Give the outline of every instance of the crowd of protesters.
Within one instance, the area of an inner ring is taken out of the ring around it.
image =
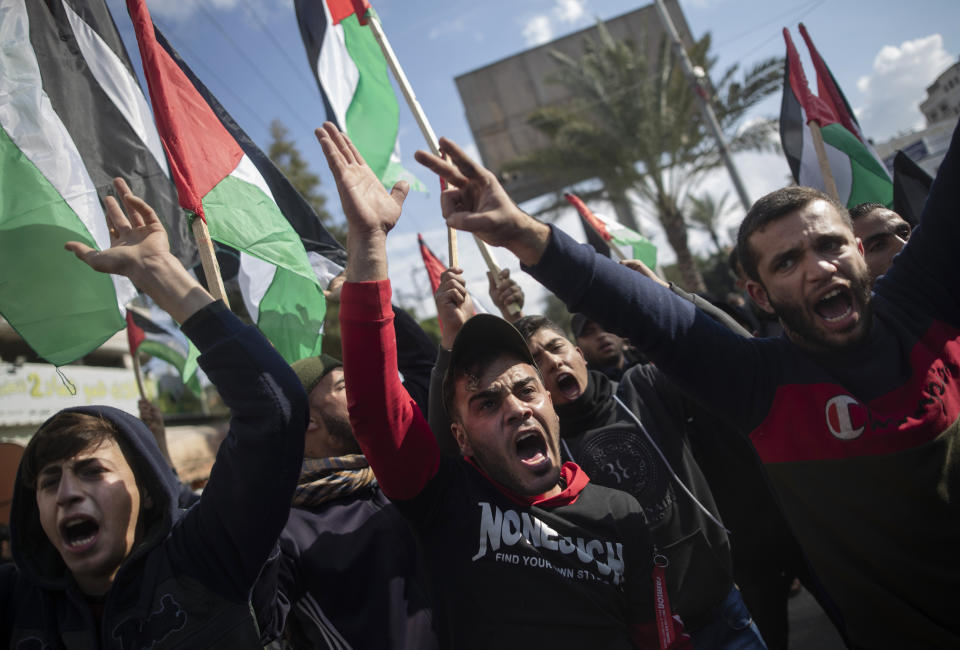
[[[447,224],[508,250],[574,313],[571,335],[545,317],[522,312],[523,293],[508,272],[490,278],[490,295],[504,317],[476,313],[460,269],[448,268],[435,295],[441,332],[439,349],[392,305],[385,241],[399,218],[407,190],[403,182],[387,192],[345,135],[329,124],[316,131],[348,220],[347,267],[328,295],[340,303],[342,360],[324,354],[288,365],[254,327],[243,324],[172,257],[158,215],[119,179],[106,203],[112,246],[102,252],[72,241],[66,247],[96,271],[124,275],[172,316],[201,351],[199,362],[231,411],[230,427],[202,494],[181,486],[166,448],[161,413],[142,402],[141,419],[104,405],[66,409],[42,424],[23,454],[12,504],[10,534],[13,562],[0,567],[0,641],[9,648],[693,648],[787,648],[787,595],[797,577],[811,591],[850,648],[959,648],[960,523],[960,294],[953,242],[960,239],[960,135],[956,131],[917,228],[880,203],[847,208],[812,188],[786,187],[758,200],[743,219],[731,265],[760,318],[737,316],[662,280],[639,262],[616,263],[519,210],[494,176],[445,139],[441,157],[418,151],[416,159],[447,182],[440,204]],[[774,320],[783,333],[766,337]]]

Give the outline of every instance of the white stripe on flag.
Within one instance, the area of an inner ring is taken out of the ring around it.
[[[258,324],[259,316],[259,307],[267,291],[272,283],[277,267],[243,251],[240,251],[240,260],[238,274],[238,280],[245,306],[252,321]]]
[[[149,107],[137,81],[115,53],[102,39],[99,34],[71,9],[68,3],[64,2],[63,6],[70,22],[82,54],[94,77],[100,86],[125,118],[129,125],[149,149],[163,172],[169,178],[167,160]]]
[[[326,289],[333,278],[343,271],[343,267],[315,251],[307,251],[307,256],[310,262],[312,268],[322,288]]]
[[[339,24],[334,25],[326,0],[319,0],[323,7],[327,23],[317,62],[317,73],[334,113],[338,126],[342,131],[346,131],[346,114],[356,90],[359,80],[359,72],[346,47],[343,27]]]
[[[29,22],[24,0],[13,0],[0,6],[0,70],[4,71],[4,83],[0,85],[0,124],[20,150],[37,168],[64,199],[91,235],[100,249],[110,248],[109,235],[104,213],[92,180],[69,133],[54,110],[48,96],[42,91],[42,78],[29,35]],[[126,277],[111,275],[121,314],[125,313],[125,304],[133,298],[137,291]]]
[[[248,156],[244,153],[236,168],[230,172],[230,176],[234,177],[258,188],[276,205],[276,202],[270,189],[264,178]]]
[[[825,181],[821,172],[812,134],[808,124],[806,110],[801,106],[802,132],[803,142],[798,184],[825,190]],[[824,141],[824,146],[828,161],[837,189],[840,202],[846,204],[852,188],[852,176],[851,163],[848,155],[838,150]]]

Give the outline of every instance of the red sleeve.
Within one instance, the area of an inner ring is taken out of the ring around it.
[[[344,373],[350,418],[354,433],[384,492],[389,498],[403,500],[417,496],[437,471],[441,454],[425,419],[399,380],[390,283],[386,281],[345,283],[341,295],[340,318]]]

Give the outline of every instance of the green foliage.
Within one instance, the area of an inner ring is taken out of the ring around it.
[[[319,176],[310,171],[308,163],[304,160],[295,143],[288,136],[290,131],[278,120],[273,120],[270,125],[270,132],[272,140],[268,149],[267,155],[315,211],[321,222],[340,243],[345,245],[346,233],[343,225],[333,223],[333,217],[326,209],[326,196],[319,191],[321,180]]]
[[[720,152],[705,123],[695,91],[684,74],[679,60],[665,39],[657,44],[615,40],[599,20],[595,38],[584,38],[584,55],[577,59],[555,51],[550,53],[559,66],[548,82],[564,86],[572,98],[567,105],[541,109],[529,116],[529,123],[550,139],[550,145],[508,164],[507,171],[528,172],[565,185],[578,178],[599,179],[603,187],[598,197],[612,201],[619,222],[641,232],[629,195],[634,192],[661,223],[684,271],[684,287],[702,291],[702,284],[687,243],[684,215],[688,196],[705,173],[723,163]],[[732,151],[774,149],[773,120],[745,120],[748,111],[781,86],[783,59],[771,57],[741,73],[737,64],[722,73],[713,89],[701,81]],[[717,59],[709,53],[711,38],[708,33],[687,49],[693,65],[704,69],[708,81]]]
[[[435,316],[430,318],[418,321],[420,326],[431,340],[438,346],[440,345],[441,335],[438,318]]]

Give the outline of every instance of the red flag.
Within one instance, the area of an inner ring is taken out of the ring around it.
[[[817,74],[818,96],[822,100],[829,103],[839,122],[864,143],[864,137],[849,105],[826,64],[820,56],[811,39],[804,25],[801,23],[798,28],[805,41],[815,69]]]
[[[334,24],[338,24],[344,19],[351,15],[356,14],[361,25],[366,25],[366,13],[371,7],[367,0],[326,0]]]
[[[140,345],[146,338],[145,331],[135,323],[132,311],[127,309],[126,313],[127,335],[129,348],[131,356],[135,356]]]
[[[177,188],[181,207],[205,219],[201,201],[215,186],[235,169],[243,156],[243,151],[181,69],[157,42],[152,21],[144,0],[127,0],[127,7],[134,25],[159,133],[170,162],[171,173]]]
[[[789,82],[794,95],[806,113],[807,122],[816,121],[821,128],[840,121],[829,103],[818,97],[811,92],[797,51],[787,29],[783,28],[783,33],[787,49],[787,64],[789,72]]]
[[[448,268],[443,263],[429,248],[420,234],[418,232],[418,241],[421,253],[429,278],[432,290],[435,294],[440,284],[440,280],[442,273]]]
[[[581,216],[606,242],[610,242],[613,238],[607,229],[606,224],[595,216],[579,197],[571,193],[565,193],[564,197],[569,203],[575,207]]]

